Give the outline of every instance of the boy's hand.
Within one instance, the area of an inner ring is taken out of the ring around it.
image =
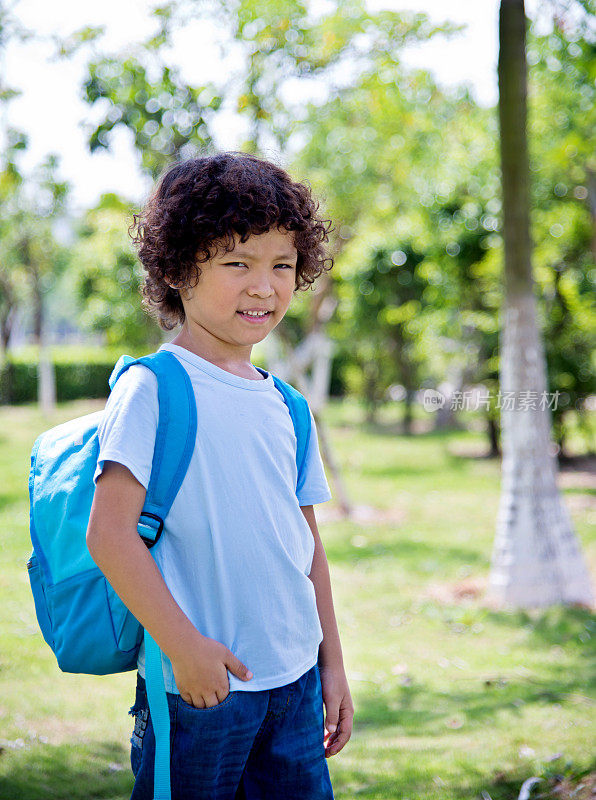
[[[326,758],[337,754],[349,740],[352,732],[354,708],[346,676],[343,668],[325,667],[320,667],[321,688],[326,711],[325,727],[327,731],[324,737]]]
[[[198,638],[188,642],[184,653],[171,659],[173,672],[177,687],[183,700],[198,709],[210,708],[222,702],[230,692],[227,669],[241,680],[249,680],[254,676],[243,663],[223,644],[213,639],[198,634]]]

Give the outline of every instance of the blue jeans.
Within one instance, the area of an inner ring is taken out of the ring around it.
[[[198,709],[188,704],[177,694],[167,694],[170,715],[172,800],[333,800],[333,793],[324,748],[324,717],[319,670],[317,664],[292,683],[274,689],[258,691],[231,691],[222,702],[210,708]],[[153,776],[155,745],[144,680],[138,675],[135,706],[129,712],[136,717],[131,743],[131,764],[135,779],[131,800],[151,800],[153,796]]]

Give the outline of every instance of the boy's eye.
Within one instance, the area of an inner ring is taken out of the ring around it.
[[[242,261],[227,261],[229,262],[223,266],[230,267],[235,267],[237,266],[244,267],[247,265]],[[294,269],[293,264],[276,264],[275,267],[286,267],[289,269]]]

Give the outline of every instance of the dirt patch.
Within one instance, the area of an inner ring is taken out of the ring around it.
[[[558,483],[560,488],[596,489],[596,457],[590,456],[581,456],[567,459],[561,464],[559,470]]]
[[[457,458],[477,460],[491,460],[497,457],[491,455],[485,444],[477,443],[458,443],[460,444],[448,446],[447,450],[450,456]]]
[[[452,583],[432,583],[426,586],[423,597],[445,604],[451,605],[456,604],[469,605],[475,603],[484,598],[487,587],[487,578],[477,577],[469,577]]]
[[[578,781],[572,781],[565,778],[559,781],[555,779],[551,784],[547,792],[539,793],[535,795],[536,799],[542,798],[544,800],[577,800],[593,800],[596,796],[596,771],[586,775]]]
[[[596,512],[596,495],[582,494],[576,495],[565,495],[564,501],[569,511],[577,515],[586,514],[590,512]]]
[[[401,508],[397,508],[381,509],[366,505],[355,505],[352,509],[351,515],[347,516],[343,513],[338,504],[331,506],[327,504],[322,504],[317,507],[316,511],[317,521],[322,522],[349,521],[365,527],[371,525],[388,523],[399,524],[403,524],[406,518],[406,512]]]

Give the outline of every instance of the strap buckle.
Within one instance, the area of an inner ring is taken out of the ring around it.
[[[160,538],[163,531],[164,523],[162,519],[158,516],[149,512],[143,511],[140,516],[137,526],[137,530],[141,538],[149,549],[153,547]],[[147,522],[142,521],[144,517],[147,519]]]

